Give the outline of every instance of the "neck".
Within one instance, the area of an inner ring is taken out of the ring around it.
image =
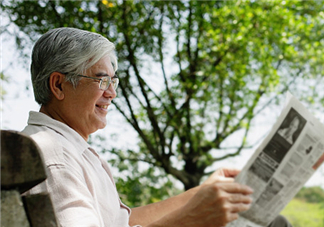
[[[76,132],[82,136],[85,141],[88,141],[88,136],[85,136],[81,134],[78,130],[72,127],[62,118],[60,116],[59,112],[55,111],[55,108],[50,108],[49,105],[42,105],[39,111],[40,112],[45,114],[53,119],[54,119],[63,123],[67,125],[71,128],[75,130]]]

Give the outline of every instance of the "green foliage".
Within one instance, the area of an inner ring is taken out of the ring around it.
[[[323,98],[321,86],[323,79],[324,54],[323,5],[320,1],[275,0],[270,1],[125,1],[5,1],[0,7],[30,40],[17,35],[17,45],[21,48],[49,29],[64,26],[70,26],[101,33],[115,43],[119,61],[120,88],[118,100],[114,102],[115,106],[137,133],[140,140],[139,147],[126,150],[114,150],[117,158],[111,161],[116,162],[121,169],[122,162],[131,161],[132,166],[137,161],[149,163],[148,167],[137,176],[130,173],[117,184],[122,185],[134,179],[130,184],[137,190],[142,174],[155,178],[152,168],[158,167],[162,175],[169,174],[179,180],[188,189],[198,184],[203,176],[208,174],[205,169],[213,163],[237,155],[246,147],[250,145],[247,140],[252,120],[277,97],[289,89],[297,96],[311,102],[316,102]],[[230,145],[236,149],[224,154],[226,139],[239,132],[243,135]],[[132,198],[132,203],[137,204],[136,198]],[[126,167],[125,171],[135,171]],[[148,188],[152,186],[146,181]]]
[[[8,77],[5,76],[3,72],[0,72],[0,85],[1,83],[0,91],[1,99],[2,101],[7,92],[6,93],[6,89],[5,91],[3,85],[5,82],[8,82]]]
[[[135,207],[152,203],[168,198],[179,193],[181,191],[173,187],[173,182],[171,178],[167,177],[163,174],[158,169],[154,168],[145,168],[145,170],[140,171],[140,169],[144,167],[142,165],[141,168],[137,159],[131,160],[132,154],[131,156],[132,151],[128,151],[128,152],[119,153],[119,160],[110,160],[111,165],[119,170],[116,179],[116,185],[118,189],[119,194],[122,200],[126,204],[131,207]],[[117,150],[111,150],[110,153],[114,154]],[[131,173],[131,176],[128,174]]]
[[[295,197],[286,207],[281,213],[283,215],[289,220],[294,227],[305,227],[303,226],[312,227],[320,227],[324,226],[324,190],[320,187],[303,187],[297,194]]]
[[[126,204],[131,207],[136,207],[152,203],[158,202],[180,193],[181,191],[173,187],[173,181],[169,178],[167,178],[163,175],[159,175],[156,173],[151,173],[152,167],[148,170],[140,172],[132,166],[132,167],[124,169],[125,172],[131,169],[132,175],[130,176],[120,177],[116,178],[116,185],[120,196],[122,201]],[[128,166],[132,164],[126,162]],[[126,174],[128,175],[128,171]]]
[[[171,176],[166,176],[159,168],[150,168],[149,164],[144,165],[138,161],[136,154],[131,150],[124,151],[116,149],[107,150],[104,146],[105,138],[98,136],[95,137],[91,136],[89,143],[96,147],[104,153],[108,152],[110,157],[108,161],[112,167],[113,174],[118,192],[123,203],[130,207],[136,207],[160,201],[162,200],[178,194],[183,191],[174,186],[175,179]]]
[[[324,191],[321,187],[317,186],[318,187],[303,187],[298,193],[295,197],[296,198],[300,200],[302,200],[309,203],[323,203],[324,206]]]
[[[281,213],[281,214],[287,218],[294,227],[323,227],[324,225],[324,203],[323,201],[318,203],[309,203],[305,201],[296,198],[291,201]]]

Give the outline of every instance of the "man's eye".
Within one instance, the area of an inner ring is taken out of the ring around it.
[[[108,82],[108,80],[102,80],[102,84],[103,86],[107,86]]]

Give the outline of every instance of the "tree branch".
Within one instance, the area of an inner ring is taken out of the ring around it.
[[[165,71],[164,64],[164,58],[162,50],[163,44],[163,36],[161,32],[158,37],[158,43],[159,47],[158,49],[160,60],[162,73],[164,80],[165,87],[170,101],[171,101],[172,107],[176,108],[176,105],[173,94],[172,93],[169,88],[168,82]],[[163,12],[162,10],[159,26],[159,31],[162,31],[163,19]],[[168,108],[164,108],[167,110],[168,110]]]
[[[285,86],[284,87],[280,92],[281,93],[285,93],[288,89],[291,84],[293,84],[298,77],[299,75],[303,70],[301,67],[298,72],[296,74],[294,78]],[[278,96],[275,96],[272,98],[264,105],[254,114],[257,115],[261,112],[272,102],[277,99],[278,99]]]

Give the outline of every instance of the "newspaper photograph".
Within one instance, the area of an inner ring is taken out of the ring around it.
[[[253,202],[249,210],[241,213],[239,219],[227,225],[227,227],[259,227],[267,226],[273,220],[298,192],[324,161],[324,125],[319,121],[294,97],[288,92],[286,104],[272,129],[268,135],[257,149],[240,173],[235,179],[236,182],[247,185],[254,189],[252,196]]]

